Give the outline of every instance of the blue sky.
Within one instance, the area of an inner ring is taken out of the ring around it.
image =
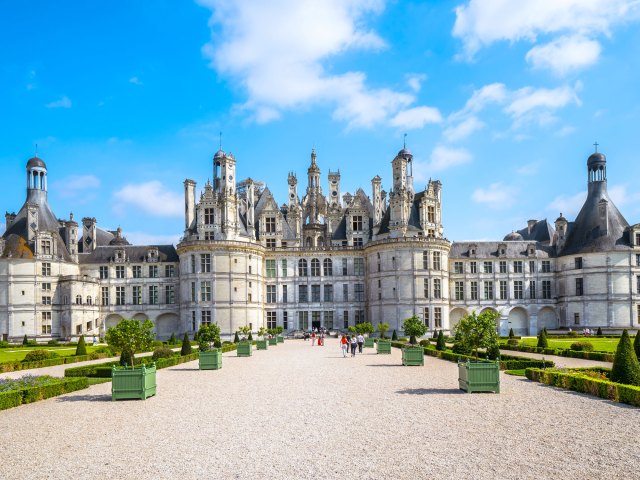
[[[24,200],[24,167],[36,144],[49,169],[50,204],[59,217],[95,216],[103,229],[122,227],[126,237],[135,242],[176,242],[183,231],[183,180],[192,177],[201,189],[212,173],[211,158],[217,149],[221,130],[223,149],[237,158],[237,177],[264,180],[280,204],[286,201],[287,172],[297,171],[302,195],[311,148],[316,148],[325,186],[327,170],[341,169],[343,193],[363,187],[370,195],[370,180],[378,173],[389,190],[391,162],[407,134],[407,146],[413,151],[416,190],[431,178],[442,180],[445,236],[452,240],[501,238],[513,229],[523,228],[529,218],[554,220],[561,212],[571,219],[576,216],[586,192],[586,162],[596,140],[608,158],[609,191],[630,224],[640,222],[640,193],[637,188],[640,110],[640,6],[636,0],[470,0],[419,2],[372,0],[281,0],[236,2],[231,0],[94,2],[5,1],[0,10],[0,161],[3,174],[0,208],[17,212]]]

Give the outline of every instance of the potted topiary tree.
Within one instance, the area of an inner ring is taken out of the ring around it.
[[[201,326],[198,332],[199,348],[199,366],[200,370],[216,370],[222,368],[222,350],[213,347],[220,342],[220,327],[216,324],[206,324]]]
[[[256,339],[256,344],[257,350],[267,350],[268,348],[269,343],[265,337],[266,331],[266,330],[262,325],[258,331],[258,336],[263,338]]]
[[[359,333],[365,336],[364,347],[367,348],[374,348],[374,340],[371,336],[375,331],[375,327],[369,322],[363,322],[365,323],[358,324],[359,328]]]
[[[403,330],[405,334],[410,336],[409,345],[404,346],[402,350],[402,364],[406,366],[409,365],[415,365],[424,366],[424,347],[417,345],[417,337],[422,337],[427,332],[427,328],[423,321],[415,315],[403,321]]]
[[[251,327],[247,325],[242,326],[238,329],[243,335],[242,339],[237,345],[237,357],[250,357],[252,354],[252,342],[248,341],[246,336],[251,332]]]
[[[145,399],[156,394],[156,368],[154,363],[149,366],[134,367],[135,363],[135,353],[148,350],[153,346],[155,335],[153,331],[154,327],[153,323],[149,320],[142,322],[133,319],[120,321],[117,325],[108,329],[106,335],[106,340],[109,346],[122,352],[131,362],[131,368],[123,367],[119,368],[112,366],[112,400],[125,399]]]
[[[498,341],[496,329],[496,322],[499,317],[498,313],[492,310],[486,310],[478,315],[474,312],[462,318],[455,328],[455,339],[461,350],[472,352],[475,357],[475,361],[459,361],[459,388],[468,392],[489,391],[499,393],[500,389],[500,379],[499,375],[500,367],[499,361],[490,362],[478,360],[478,348],[491,349]]]
[[[276,334],[277,336],[276,330],[278,329],[269,329],[271,330],[270,335],[271,333],[271,337],[268,340],[268,344],[272,346],[277,346],[278,340]]]
[[[284,327],[282,326],[276,326],[275,330],[275,334],[277,341],[277,343],[284,343],[284,336],[282,335],[284,331]]]
[[[385,339],[385,333],[388,331],[389,327],[388,323],[384,323],[380,322],[378,325],[378,330],[380,333],[380,338],[377,343],[377,354],[391,354],[391,342]]]

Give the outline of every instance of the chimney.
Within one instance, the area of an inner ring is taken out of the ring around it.
[[[528,227],[528,234],[530,234],[537,223],[537,220],[533,219],[531,219],[527,221]]]
[[[192,180],[188,179],[184,181],[185,195],[185,230],[189,229],[193,223],[195,219],[195,195],[196,183]]]

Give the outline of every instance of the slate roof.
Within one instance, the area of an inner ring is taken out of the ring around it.
[[[108,263],[114,259],[116,250],[124,250],[130,262],[136,263],[139,262],[144,262],[150,249],[157,248],[159,253],[159,262],[179,262],[177,251],[173,245],[134,246],[103,246],[97,247],[92,253],[79,254],[79,264],[101,264]]]
[[[523,259],[528,258],[528,246],[532,243],[529,241],[483,241],[479,242],[454,242],[451,247],[449,258],[454,259],[471,259],[475,258],[479,259],[504,258],[513,258],[522,257]],[[554,247],[540,244],[536,244],[536,258],[550,258],[554,256]],[[504,255],[499,255],[499,245],[506,245],[506,251]],[[472,256],[469,255],[470,246],[474,246],[476,250],[476,254]]]
[[[522,235],[523,240],[539,242],[545,243],[550,243],[556,231],[546,219],[535,222],[536,223],[529,233],[528,226],[516,232]]]

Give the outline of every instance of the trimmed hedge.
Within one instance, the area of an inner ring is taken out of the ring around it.
[[[104,363],[71,368],[65,369],[65,377],[78,377],[101,378],[111,378],[112,367],[121,365],[118,361]],[[199,359],[199,352],[195,352],[184,356],[177,355],[171,358],[163,358],[155,361],[156,369],[161,369],[193,361]],[[135,365],[146,365],[154,363],[152,357],[141,357],[135,359]],[[221,349],[223,353],[236,350],[237,344],[224,345]]]
[[[572,373],[531,368],[526,368],[525,375],[529,380],[553,386],[591,395],[610,400],[635,406],[640,408],[640,387],[587,377],[578,373]]]
[[[73,356],[52,358],[45,360],[30,362],[15,361],[0,363],[0,373],[48,367],[53,366],[76,363],[86,361],[98,359],[108,358],[108,355],[103,353],[102,354],[93,352],[92,354],[81,356]]]
[[[563,356],[563,357],[584,359],[598,361],[612,362],[614,357],[613,353],[608,352],[590,351],[592,352],[566,349],[543,348],[532,346],[527,346],[521,345],[515,346],[503,344],[500,344],[500,350],[506,350],[519,351],[529,353],[537,353],[549,355]]]
[[[89,387],[89,382],[87,378],[62,378],[58,381],[46,385],[33,387],[5,392],[0,393],[0,410],[3,410],[25,404],[57,396],[79,390],[84,389]]]

